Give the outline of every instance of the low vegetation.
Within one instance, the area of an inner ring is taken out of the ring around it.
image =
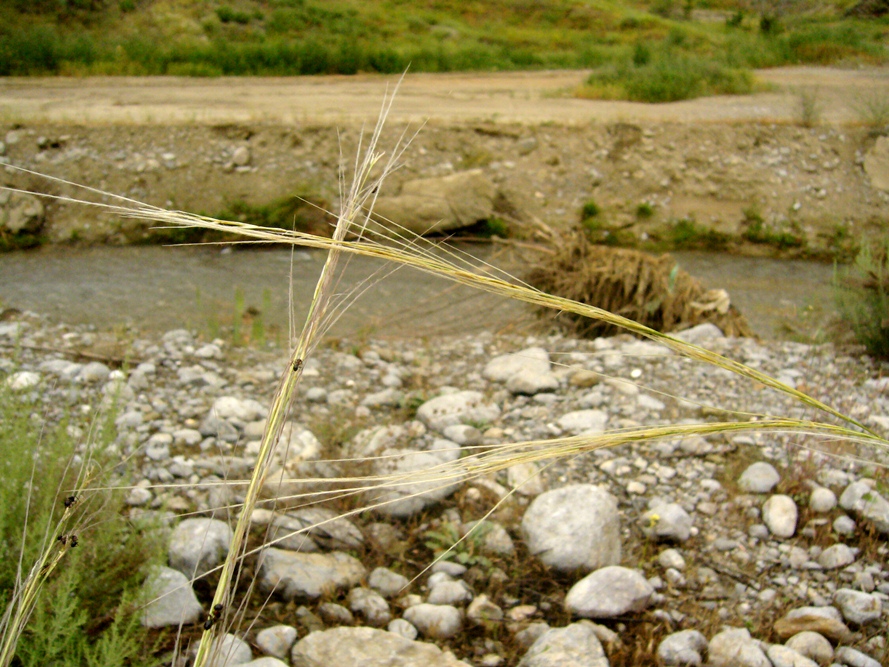
[[[878,358],[889,359],[889,237],[866,242],[862,244],[853,264],[838,270],[835,281],[837,305],[842,318],[851,328],[860,344],[864,345],[868,353]]]
[[[344,0],[215,0],[199,3],[172,3],[156,0],[14,0],[0,7],[0,75],[184,75],[188,76],[394,73],[406,70],[435,72],[556,68],[596,68],[582,95],[662,102],[698,95],[749,92],[754,84],[748,69],[790,64],[877,63],[885,62],[885,18],[845,17],[842,5],[797,3],[795,12],[753,13],[741,2],[702,0],[681,3],[560,0],[551,2],[497,0],[483,5],[452,2],[406,3],[395,0],[355,3]]]
[[[114,436],[113,418],[79,422],[70,416],[52,414],[49,407],[32,399],[30,391],[12,391],[4,380],[0,385],[0,444],[4,464],[0,470],[0,634],[0,665],[34,666],[143,665],[152,652],[154,638],[140,625],[140,588],[149,567],[162,561],[163,541],[155,525],[136,525],[123,517],[123,493],[78,491],[86,486],[103,487],[127,482],[114,469],[121,462],[108,452]]]

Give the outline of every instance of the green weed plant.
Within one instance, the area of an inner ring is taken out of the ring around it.
[[[0,449],[3,453],[0,481],[0,665],[68,667],[151,664],[156,641],[140,623],[142,605],[147,601],[140,588],[150,568],[161,563],[165,554],[156,524],[139,524],[125,519],[123,491],[88,492],[85,487],[115,487],[128,481],[116,470],[122,461],[113,452],[114,412],[82,424],[67,415],[55,422],[45,414],[48,408],[26,393],[10,391],[5,382],[0,384]]]
[[[836,269],[834,282],[837,305],[842,319],[850,326],[858,342],[864,346],[869,354],[878,358],[889,359],[889,236],[863,242],[851,266]]]

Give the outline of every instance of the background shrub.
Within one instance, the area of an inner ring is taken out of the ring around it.
[[[889,359],[889,236],[863,243],[852,265],[837,271],[835,278],[835,294],[841,318],[850,326],[860,344],[864,345],[869,354],[878,358]]]

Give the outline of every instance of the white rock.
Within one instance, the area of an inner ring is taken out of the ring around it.
[[[379,475],[392,476],[399,480],[399,484],[380,489],[374,489],[367,492],[367,503],[376,506],[376,511],[394,517],[408,517],[413,515],[454,493],[459,485],[452,468],[444,479],[440,467],[453,458],[449,450],[439,451],[424,451],[392,449],[382,451],[374,463],[374,470]]]
[[[609,662],[593,627],[594,624],[588,621],[581,621],[562,628],[556,628],[545,631],[531,646],[519,662],[517,667],[609,667]]]
[[[461,605],[472,600],[473,595],[467,584],[462,581],[453,581],[443,581],[433,586],[431,586],[427,600],[430,604],[439,605],[450,605],[454,606]]]
[[[773,667],[819,667],[818,663],[804,656],[792,648],[784,645],[774,644],[767,649],[766,654],[771,662]]]
[[[33,388],[39,384],[41,377],[38,373],[29,371],[19,371],[9,376],[6,380],[7,387],[14,391],[24,391]]]
[[[438,605],[423,603],[406,609],[403,615],[404,619],[411,623],[425,636],[435,639],[447,639],[456,635],[462,630],[463,615],[461,611],[455,607],[448,605]]]
[[[708,664],[712,667],[772,667],[770,662],[757,643],[746,629],[729,628],[719,633],[710,640],[708,648],[709,660]]]
[[[378,567],[373,570],[368,578],[368,585],[386,598],[392,598],[406,590],[410,584],[409,578],[382,567]]]
[[[380,594],[372,589],[358,587],[353,589],[349,592],[348,599],[349,610],[363,617],[367,625],[374,627],[382,627],[387,625],[392,617],[388,604]]]
[[[675,503],[659,504],[643,514],[640,520],[642,531],[649,539],[677,541],[682,542],[688,540],[691,535],[692,523],[692,518],[681,506]]]
[[[146,627],[157,628],[194,623],[199,620],[203,612],[202,606],[198,601],[188,577],[177,570],[165,567],[160,567],[149,575],[144,585],[149,600],[142,611],[141,624]]]
[[[830,663],[833,659],[834,653],[833,648],[829,641],[822,635],[816,632],[808,631],[803,631],[789,638],[784,644],[793,649],[802,655],[809,658],[822,665]]]
[[[500,408],[492,403],[486,403],[482,394],[476,391],[461,391],[439,396],[423,403],[417,410],[417,418],[427,425],[430,429],[442,432],[446,427],[459,424],[481,424],[494,422],[500,415]]]
[[[614,618],[627,613],[643,611],[650,605],[654,590],[647,580],[637,571],[618,566],[609,566],[594,571],[578,582],[570,589],[565,599],[565,608],[573,614],[586,618]]]
[[[313,632],[296,643],[291,653],[291,664],[295,667],[344,667],[348,666],[375,667],[471,667],[466,663],[458,660],[449,652],[444,652],[434,644],[412,641],[395,633],[365,627],[340,627],[329,630]]]
[[[826,569],[836,569],[850,564],[855,561],[855,556],[849,547],[841,542],[821,551],[823,552],[818,556],[818,563]]]
[[[387,629],[388,631],[405,638],[409,640],[415,640],[418,635],[418,631],[416,627],[404,619],[398,618],[399,619],[394,619],[388,624]]]
[[[341,589],[350,588],[359,584],[367,572],[360,561],[349,555],[341,552],[327,554],[309,553],[300,553],[272,548],[265,550],[259,569],[260,589],[265,593],[274,592],[286,600],[297,599],[314,599]]]
[[[224,396],[216,399],[210,411],[210,415],[224,420],[233,419],[244,422],[248,422],[257,420],[265,416],[267,411],[263,406],[253,399],[240,399],[236,397],[228,396]]]
[[[210,667],[230,667],[233,665],[242,665],[250,663],[253,658],[249,644],[238,637],[228,633],[216,638],[211,648],[210,658],[206,664]],[[197,647],[192,650],[196,653]]]
[[[616,499],[601,487],[590,485],[573,485],[547,492],[535,498],[524,514],[521,525],[521,530],[530,553],[540,558],[546,565],[562,571],[572,571],[578,569],[593,570],[620,562],[620,536],[619,517]]]
[[[220,520],[205,518],[190,518],[182,521],[175,527],[169,539],[168,554],[170,566],[189,577],[195,577],[203,575],[221,563],[228,552],[233,534],[228,524]]]
[[[832,511],[837,505],[837,500],[836,496],[831,490],[824,487],[816,487],[810,495],[809,506],[812,511],[819,513],[824,513]]]
[[[264,629],[257,633],[256,638],[256,644],[263,653],[280,658],[286,658],[298,635],[296,628],[288,625],[279,625]]]
[[[539,466],[533,462],[522,462],[510,466],[507,470],[507,480],[510,487],[516,490],[516,493],[526,496],[536,496],[542,493],[546,490],[543,480],[539,473]]]
[[[780,476],[776,469],[770,464],[766,462],[757,462],[752,464],[743,472],[738,481],[738,486],[743,490],[749,493],[768,493],[777,485],[780,480]]]
[[[837,591],[834,595],[834,602],[839,609],[847,623],[858,625],[863,625],[879,619],[882,612],[882,604],[878,596],[851,589],[844,588]]]
[[[840,496],[839,501],[840,506],[848,511],[853,511],[866,520],[874,524],[878,531],[889,536],[889,502],[875,489],[866,481],[862,480],[849,485]]]
[[[574,434],[596,434],[604,432],[608,419],[608,415],[603,411],[595,409],[568,412],[557,420],[558,426],[565,431]]]
[[[835,655],[835,660],[840,663],[852,667],[880,667],[880,662],[862,652],[847,646],[844,646],[837,649]]]
[[[504,615],[502,609],[491,601],[486,594],[482,594],[473,599],[467,608],[466,614],[468,619],[472,622],[478,625],[483,625],[489,622],[498,622],[502,620]]]
[[[516,353],[501,355],[493,358],[485,366],[482,376],[491,381],[505,382],[518,373],[528,372],[541,373],[550,371],[550,360],[548,352],[544,349],[539,347],[531,347]]]
[[[686,561],[678,550],[674,549],[664,549],[658,556],[658,563],[665,568],[673,568],[677,570],[684,570],[686,566]]]
[[[702,633],[695,630],[684,630],[669,635],[662,640],[657,649],[657,657],[659,664],[667,667],[678,666],[699,667],[703,661],[702,655],[708,646],[708,642]]]
[[[795,533],[798,516],[798,509],[792,498],[785,495],[778,494],[770,497],[764,504],[762,510],[763,521],[773,535],[784,538],[791,537]]]

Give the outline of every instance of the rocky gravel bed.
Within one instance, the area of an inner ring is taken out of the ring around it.
[[[549,462],[520,462],[496,474],[473,478],[433,479],[434,469],[504,443],[654,425],[778,416],[815,417],[811,410],[752,382],[626,336],[588,341],[557,337],[514,338],[489,335],[429,340],[336,341],[308,358],[291,420],[263,494],[268,501],[253,513],[254,543],[274,542],[244,565],[257,584],[250,600],[239,588],[227,610],[210,610],[212,571],[227,553],[244,479],[252,469],[277,376],[287,359],[281,350],[243,350],[178,329],[152,339],[121,331],[114,342],[131,363],[123,366],[78,358],[76,351],[106,349],[111,334],[52,324],[28,313],[0,323],[0,374],[8,388],[40,401],[48,418],[68,409],[89,412],[119,400],[117,448],[138,465],[127,502],[133,515],[155,513],[168,519],[169,563],[145,584],[162,597],[145,609],[143,623],[158,628],[183,624],[183,639],[196,638],[211,613],[231,631],[222,638],[231,665],[520,665],[524,667],[633,665],[868,666],[889,665],[889,509],[885,455],[808,435],[751,431],[624,444]],[[885,368],[826,346],[725,338],[707,324],[683,335],[829,402],[884,435],[889,431],[889,383]],[[330,477],[410,473],[410,484],[381,489],[359,487],[358,496],[310,504],[294,495],[318,489]],[[456,542],[453,552],[427,569],[439,553]]]

